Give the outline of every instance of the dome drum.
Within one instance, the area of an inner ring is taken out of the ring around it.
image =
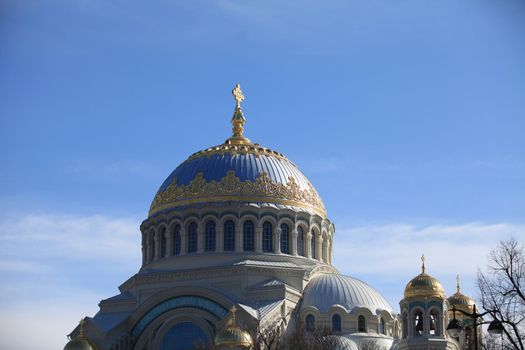
[[[294,259],[298,265],[310,265],[304,259],[331,265],[334,227],[331,222],[316,215],[289,209],[252,208],[243,212],[235,211],[235,208],[226,207],[224,208],[203,208],[199,210],[189,208],[183,212],[171,212],[167,215],[161,214],[148,219],[141,225],[142,239],[143,267],[151,264],[156,268],[174,268],[173,264],[180,264],[182,258],[187,256],[222,255],[237,255],[269,258],[277,261],[287,257]],[[210,265],[218,261],[206,259]]]

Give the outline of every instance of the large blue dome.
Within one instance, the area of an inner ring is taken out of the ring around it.
[[[249,203],[262,206],[269,205],[278,205],[298,208],[318,214],[324,217],[326,213],[322,202],[317,192],[310,182],[295,164],[279,153],[249,142],[244,144],[233,144],[227,140],[224,144],[206,149],[194,154],[176,168],[163,183],[156,195],[150,209],[150,216],[162,211],[193,205],[223,205],[235,203]]]
[[[237,102],[234,114],[231,120],[233,135],[222,144],[195,153],[175,169],[162,184],[153,201],[149,213],[150,217],[160,212],[192,206],[246,204],[261,206],[290,207],[308,211],[326,217],[324,206],[316,190],[300,170],[282,154],[253,143],[243,135],[245,120],[240,104],[245,99],[238,84],[232,92]]]

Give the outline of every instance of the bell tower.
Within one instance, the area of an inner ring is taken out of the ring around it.
[[[446,333],[446,314],[447,310],[445,293],[443,288],[438,280],[426,273],[425,258],[423,255],[422,258],[421,273],[412,279],[407,285],[404,292],[404,298],[400,301],[401,319],[402,328],[399,349],[416,350],[427,349],[438,350],[442,349],[459,350],[457,343],[449,338]]]

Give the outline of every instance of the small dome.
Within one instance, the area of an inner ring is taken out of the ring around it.
[[[404,292],[404,298],[423,297],[423,298],[430,297],[434,297],[442,299],[445,299],[445,293],[444,289],[438,280],[433,277],[429,275],[425,272],[425,259],[423,255],[422,260],[423,261],[422,268],[422,273],[412,279],[407,285]]]
[[[76,336],[68,342],[65,346],[63,350],[95,350],[96,348],[92,345],[84,334],[84,324],[86,323],[86,319],[85,318],[79,321],[79,332],[77,336]]]
[[[236,308],[234,306],[230,311],[230,318],[227,323],[226,327],[216,334],[214,341],[215,345],[219,348],[226,349],[251,349],[253,346],[253,340],[251,336],[248,332],[244,331],[236,324],[235,317]]]
[[[456,309],[460,309],[471,313],[473,311],[473,307],[475,303],[473,299],[465,295],[460,292],[457,292],[448,298],[447,301],[449,302],[450,308],[455,307]]]
[[[358,346],[354,341],[342,336],[332,335],[328,337],[334,340],[334,345],[333,349],[338,350],[359,350]]]
[[[85,339],[80,338],[76,338],[69,341],[64,348],[64,350],[95,350],[93,346]]]
[[[461,293],[459,279],[459,274],[457,277],[457,288],[455,293],[447,299],[450,306],[448,311],[450,311],[454,308],[458,309],[472,314],[475,303],[473,299]]]
[[[376,314],[378,310],[385,310],[392,313],[392,307],[384,297],[376,290],[365,283],[357,279],[335,273],[320,273],[312,278],[308,283],[304,291],[302,307],[312,306],[316,308],[321,312],[326,312],[332,307],[336,305],[341,306],[350,311],[357,307],[363,307],[369,309],[372,313]]]

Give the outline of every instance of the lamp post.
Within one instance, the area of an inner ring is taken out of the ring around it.
[[[475,304],[473,307],[473,312],[469,313],[460,309],[456,309],[453,305],[453,320],[450,321],[447,327],[447,331],[451,337],[458,338],[463,330],[463,328],[459,322],[455,317],[455,312],[458,311],[467,316],[473,319],[474,327],[474,336],[475,350],[478,350],[478,343],[477,326],[484,324],[489,324],[488,331],[491,335],[500,334],[503,332],[503,327],[502,323],[498,320],[494,320],[490,322],[479,322],[478,324],[478,319],[489,313],[488,312],[478,313]]]

